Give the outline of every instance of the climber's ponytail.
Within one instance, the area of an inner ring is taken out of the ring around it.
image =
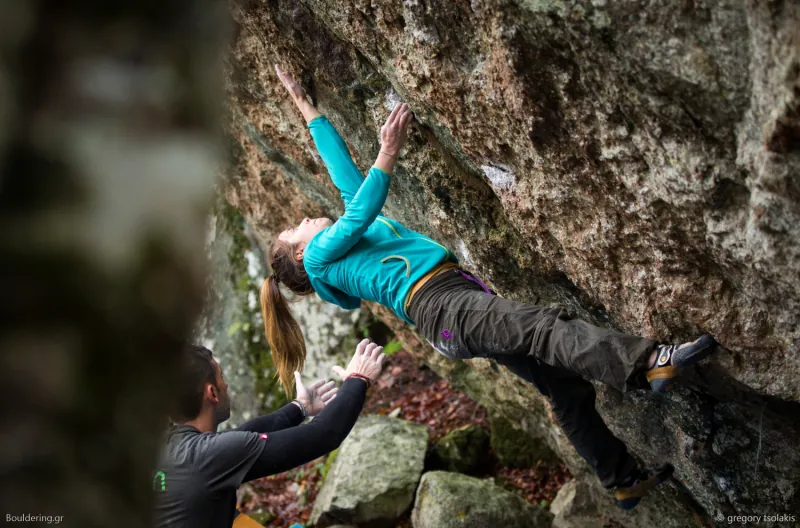
[[[271,348],[273,361],[281,384],[287,395],[291,396],[294,379],[293,371],[302,371],[306,355],[306,350],[302,331],[291,313],[287,300],[279,288],[279,280],[286,285],[288,289],[298,295],[307,295],[314,292],[302,263],[294,258],[296,248],[292,245],[281,241],[276,241],[270,252],[270,264],[274,273],[263,282],[260,294],[261,307],[266,337]]]

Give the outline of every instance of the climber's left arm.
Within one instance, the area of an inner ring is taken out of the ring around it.
[[[344,141],[326,116],[318,115],[307,125],[319,153],[329,173],[334,184],[340,191],[342,200],[347,207],[361,186],[364,181],[364,177],[355,164]]]
[[[345,213],[330,227],[317,234],[306,248],[303,259],[307,270],[313,267],[322,267],[343,257],[360,239],[379,214],[387,197],[394,161],[405,140],[407,128],[413,115],[406,104],[398,104],[393,110],[381,130],[381,152],[366,178],[345,208]]]
[[[316,108],[312,104],[308,102],[304,89],[298,84],[285,72],[276,64],[275,69],[279,79],[302,114],[307,123],[309,123],[320,114]]]

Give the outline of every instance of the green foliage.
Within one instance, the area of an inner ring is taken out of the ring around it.
[[[325,479],[337,457],[339,452],[339,448],[329,453],[325,462],[321,470],[321,475],[323,480]]]
[[[243,325],[240,321],[234,321],[229,327],[227,331],[228,338],[233,336],[241,330]]]
[[[403,346],[397,338],[393,339],[383,347],[383,353],[388,356],[390,356],[401,350]]]
[[[247,511],[247,515],[254,519],[257,523],[264,525],[276,519],[276,515],[262,507],[252,511],[248,512]]]

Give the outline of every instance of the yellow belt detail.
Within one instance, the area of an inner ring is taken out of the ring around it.
[[[404,307],[406,311],[407,311],[413,296],[429,280],[440,273],[454,269],[458,269],[458,265],[450,261],[447,261],[436,267],[417,281],[407,295]]]

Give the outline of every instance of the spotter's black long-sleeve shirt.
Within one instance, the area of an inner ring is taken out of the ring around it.
[[[249,421],[235,430],[216,433],[203,433],[189,425],[175,425],[168,431],[166,444],[152,484],[156,495],[156,526],[160,528],[191,527],[230,528],[236,515],[236,490],[241,483],[286,471],[320,457],[337,448],[352,429],[364,404],[367,385],[362,379],[350,378],[344,382],[333,401],[310,423],[302,425],[302,412],[295,404],[288,404],[275,412]]]

